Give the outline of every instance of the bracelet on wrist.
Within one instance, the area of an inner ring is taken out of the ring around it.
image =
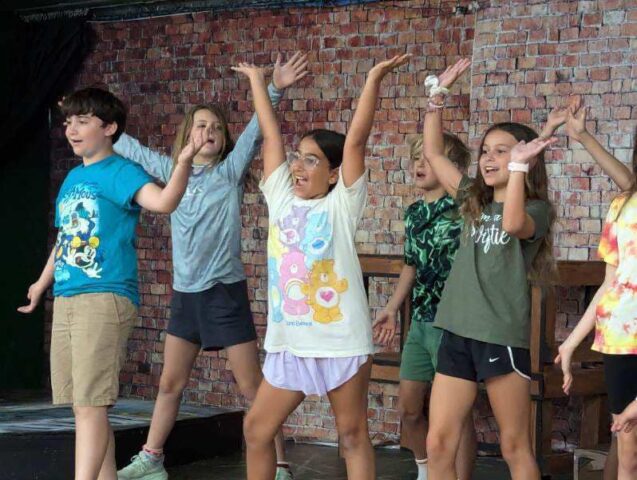
[[[528,173],[529,171],[529,164],[527,163],[509,162],[508,167],[507,167],[510,172],[521,172]]]

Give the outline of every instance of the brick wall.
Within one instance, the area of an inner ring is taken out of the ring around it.
[[[168,152],[184,110],[198,102],[220,102],[230,111],[231,130],[236,137],[252,114],[247,83],[228,68],[239,60],[270,64],[279,50],[287,54],[298,49],[310,52],[310,75],[297,86],[288,90],[279,108],[286,143],[293,146],[300,132],[321,126],[344,132],[351,117],[353,104],[374,61],[407,51],[414,55],[409,67],[385,79],[367,158],[370,175],[370,200],[356,237],[360,253],[402,253],[403,211],[416,197],[406,170],[408,156],[405,138],[418,132],[423,118],[423,80],[430,71],[438,71],[460,55],[473,57],[472,75],[465,77],[444,116],[448,127],[474,146],[489,123],[510,119],[537,126],[568,93],[580,93],[591,108],[589,125],[599,139],[623,161],[629,162],[637,109],[637,8],[628,1],[481,1],[478,14],[456,15],[451,12],[457,1],[434,1],[386,2],[337,8],[244,11],[184,15],[93,25],[99,40],[75,83],[80,87],[103,81],[129,105],[129,133],[156,149]],[[124,395],[154,398],[162,365],[162,339],[168,316],[171,272],[169,226],[166,217],[143,213],[139,233],[139,259],[142,299],[140,322],[130,342],[130,356],[121,378]],[[562,259],[593,259],[602,216],[615,191],[586,153],[564,141],[549,154],[552,193],[562,219],[556,230],[557,252]],[[265,260],[267,212],[262,198],[253,185],[247,188],[243,209],[243,257],[252,294],[252,308],[259,333],[265,332],[266,294]],[[212,353],[199,356],[186,395],[187,401],[222,406],[246,406],[233,382],[225,355]],[[370,427],[376,444],[398,438],[397,389],[395,385],[371,384],[370,389]],[[297,438],[334,440],[334,423],[325,400],[311,397],[291,416],[286,431]],[[53,191],[57,189],[67,170],[74,164],[59,128],[54,131]],[[482,440],[495,442],[494,423],[482,398],[475,414]],[[564,330],[582,306],[577,292],[565,297],[560,329]],[[380,285],[373,303],[383,305],[388,288]],[[251,171],[258,177],[262,166],[257,158]],[[559,438],[572,437],[571,426]]]

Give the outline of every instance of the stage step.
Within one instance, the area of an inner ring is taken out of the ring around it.
[[[73,477],[74,447],[74,422],[71,407],[54,407],[48,402],[26,401],[22,403],[14,399],[10,402],[0,402],[0,462],[3,480],[67,480]],[[239,452],[242,447],[242,411],[183,405],[176,425],[170,436],[165,448],[167,453],[166,463],[170,466]],[[132,456],[137,454],[147,435],[154,402],[128,399],[121,399],[115,407],[110,410],[109,417],[115,431],[117,464],[119,468],[127,464]]]

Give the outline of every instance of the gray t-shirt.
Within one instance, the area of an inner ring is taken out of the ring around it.
[[[463,337],[500,345],[529,349],[530,323],[530,299],[527,273],[541,245],[541,240],[547,233],[549,225],[549,204],[540,200],[529,200],[526,204],[526,212],[534,219],[536,230],[533,238],[522,240],[508,235],[501,227],[503,208],[503,203],[492,202],[484,208],[480,225],[476,227],[465,221],[465,226],[460,238],[460,246],[444,289],[435,320],[435,326]],[[460,184],[458,200],[460,204],[472,180],[465,176]]]
[[[174,277],[173,289],[180,292],[199,292],[208,289],[217,283],[233,283],[246,279],[244,267],[241,260],[241,219],[240,210],[243,197],[243,180],[260,144],[261,136],[256,113],[237,140],[234,148],[222,162],[211,168],[194,166],[188,181],[187,189],[178,207],[171,216],[171,227]],[[172,159],[142,145],[135,139],[124,133],[113,147],[117,153],[138,163],[152,176],[166,183],[171,175],[173,166]],[[268,90],[273,106],[279,103],[282,93],[270,83]]]

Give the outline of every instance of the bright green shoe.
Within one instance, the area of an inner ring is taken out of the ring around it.
[[[277,467],[276,472],[275,480],[293,480],[293,476],[291,470],[288,468],[281,467]]]
[[[117,476],[118,480],[168,480],[168,474],[165,469],[162,462],[158,462],[150,460],[141,452],[138,454],[131,458],[131,463],[121,470],[117,472]]]

